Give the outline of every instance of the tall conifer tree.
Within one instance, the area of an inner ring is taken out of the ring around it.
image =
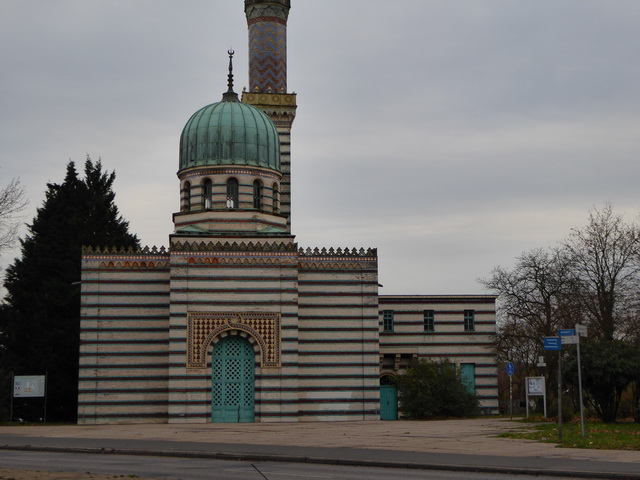
[[[84,166],[84,179],[79,179],[74,163],[69,162],[63,184],[48,184],[44,203],[38,210],[27,235],[21,242],[21,257],[7,268],[4,285],[8,293],[0,310],[0,363],[5,373],[12,372],[16,375],[38,375],[48,373],[47,398],[47,420],[75,420],[77,412],[80,298],[81,251],[82,245],[137,247],[139,242],[136,236],[129,233],[128,224],[120,215],[114,202],[115,194],[112,189],[116,174],[103,172],[101,162],[94,163],[88,156]]]

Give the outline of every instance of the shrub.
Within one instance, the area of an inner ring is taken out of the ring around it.
[[[398,377],[398,389],[401,409],[405,416],[412,419],[424,419],[442,416],[463,417],[473,416],[479,414],[479,402],[477,396],[469,391],[462,381],[455,365],[448,360],[431,361],[427,360],[418,360],[402,375]]]

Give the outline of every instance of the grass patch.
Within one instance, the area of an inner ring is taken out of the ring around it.
[[[532,424],[523,421],[523,429],[521,430],[504,433],[498,436],[505,438],[524,439],[557,444],[559,447],[572,448],[583,448],[613,450],[640,450],[640,424],[632,423],[624,423],[606,424],[599,422],[585,422],[585,438],[581,437],[581,427],[579,422],[573,422],[563,423],[562,434],[562,442],[559,441],[557,423],[540,423]]]

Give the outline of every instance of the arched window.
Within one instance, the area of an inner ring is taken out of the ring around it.
[[[191,183],[187,181],[183,185],[182,193],[181,196],[182,211],[190,211],[191,203]]]
[[[273,186],[273,194],[272,192],[273,198],[273,212],[275,213],[279,213],[280,209],[279,188],[277,183],[274,183]]]
[[[234,178],[230,178],[227,182],[227,208],[234,209],[238,208],[238,197],[239,187],[238,180]]]
[[[253,183],[253,208],[259,210],[262,208],[262,184],[259,180],[255,180]]]
[[[205,179],[202,186],[203,203],[203,207],[206,211],[212,209],[213,203],[213,190],[212,181],[209,179]]]

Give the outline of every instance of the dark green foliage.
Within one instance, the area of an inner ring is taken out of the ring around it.
[[[640,368],[640,355],[637,347],[618,340],[597,339],[586,342],[581,348],[582,384],[586,397],[593,407],[601,420],[608,423],[615,422],[623,392],[639,374]],[[563,363],[563,376],[570,385],[577,387],[578,383],[577,368],[577,356],[574,348]]]
[[[115,195],[112,189],[116,174],[103,172],[100,161],[94,163],[87,157],[84,170],[85,178],[79,179],[73,162],[69,162],[63,184],[48,184],[45,200],[29,228],[29,233],[21,242],[21,257],[7,268],[4,285],[8,293],[0,312],[0,363],[5,371],[20,375],[40,375],[48,372],[48,408],[47,419],[68,421],[76,419],[78,369],[80,294],[81,250],[82,245],[105,246],[138,246],[138,238],[128,232],[128,223],[122,219],[114,202]]]
[[[476,415],[479,411],[479,402],[477,396],[469,392],[464,385],[454,364],[447,360],[434,361],[424,360],[418,360],[403,375],[399,376],[397,380],[401,409],[405,416],[412,419],[421,419],[444,416],[451,417],[464,417]]]
[[[639,368],[636,374],[636,377],[634,381],[633,396],[633,405],[634,419],[635,423],[640,423],[640,359],[638,363]]]

